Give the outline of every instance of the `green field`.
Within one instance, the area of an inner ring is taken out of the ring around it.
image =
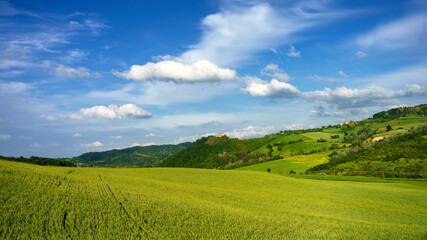
[[[0,239],[133,239],[137,238],[162,239],[427,239],[427,181],[420,181],[376,182],[333,181],[293,178],[265,172],[174,168],[128,169],[94,168],[75,168],[40,166],[0,160]]]
[[[285,174],[289,174],[291,170],[297,173],[304,173],[307,169],[316,165],[324,163],[328,161],[329,157],[327,156],[329,152],[322,153],[318,153],[307,155],[300,155],[291,157],[284,159],[271,161],[239,168],[235,170],[239,170],[260,171],[265,172],[270,168],[271,173]]]

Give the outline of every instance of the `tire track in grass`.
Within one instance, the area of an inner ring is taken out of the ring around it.
[[[120,202],[114,193],[111,189],[109,185],[102,179],[101,175],[99,175],[100,181],[104,183],[111,194],[113,198],[124,212],[125,212],[126,216],[133,222],[138,229],[139,231],[138,236],[141,237],[143,237],[139,234],[145,230],[145,232],[149,233],[150,232],[154,232],[150,229],[145,229],[141,227],[138,223],[138,222],[127,210],[123,205],[121,201]]]

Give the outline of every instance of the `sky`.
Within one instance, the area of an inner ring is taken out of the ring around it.
[[[217,0],[95,1],[10,1],[0,0],[0,156],[17,156],[70,157],[88,152],[158,144],[175,144],[200,138],[215,133],[222,133],[234,138],[249,138],[262,136],[279,131],[315,127],[371,117],[374,113],[401,106],[410,106],[427,103],[427,2],[420,0],[407,1],[281,0],[262,1],[256,0]]]

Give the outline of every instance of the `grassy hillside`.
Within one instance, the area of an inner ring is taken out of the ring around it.
[[[383,139],[373,142],[369,142],[359,147],[348,150],[344,152],[334,152],[330,161],[326,163],[308,169],[306,173],[313,174],[321,172],[330,174],[332,173],[342,175],[361,175],[387,177],[422,177],[427,178],[427,124],[406,133]]]
[[[424,239],[427,235],[427,181],[375,182],[326,181],[291,178],[265,172],[245,171],[224,171],[201,169],[157,168],[120,169],[106,168],[66,168],[39,166],[0,160],[0,239],[132,239],[138,238],[159,239]]]
[[[121,149],[116,149],[108,151],[100,152],[92,152],[83,154],[77,157],[71,158],[70,161],[77,163],[83,163],[90,166],[113,167],[137,167],[146,166],[156,162],[169,156],[175,153],[189,145],[189,143],[183,143],[176,145],[162,145],[144,146],[146,147],[138,146],[129,148]]]
[[[291,170],[297,174],[302,174],[308,169],[317,165],[328,166],[333,152],[338,153],[345,151],[359,149],[366,145],[370,145],[374,142],[380,142],[387,138],[407,133],[416,128],[427,124],[427,117],[423,115],[426,104],[414,107],[402,108],[398,111],[393,109],[382,113],[375,118],[354,122],[348,122],[332,126],[327,126],[317,129],[289,131],[284,131],[269,135],[273,139],[254,152],[276,156],[280,156],[280,159],[238,168],[238,170],[265,171],[269,168],[272,173],[289,174]],[[378,156],[379,152],[370,152],[364,156],[364,159],[357,164],[350,162],[328,170],[322,168],[322,174],[356,175],[390,177],[424,177],[427,164],[425,155],[420,155],[416,158],[403,157],[403,159],[384,162],[384,160],[374,161],[371,156]],[[408,149],[414,153],[419,149],[427,149],[425,138],[415,141],[409,141],[400,145],[384,147],[381,157],[388,152],[395,157],[408,155]],[[317,174],[321,171],[311,171],[311,174]],[[389,118],[378,118],[378,116],[389,116]],[[396,113],[405,112],[404,116]]]

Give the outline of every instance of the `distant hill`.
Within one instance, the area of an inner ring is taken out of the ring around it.
[[[122,149],[117,149],[101,152],[91,152],[83,154],[77,157],[71,158],[70,161],[76,163],[82,163],[90,166],[109,167],[139,167],[148,166],[175,153],[189,145],[191,143],[185,142],[187,143],[183,143],[175,145],[160,145],[144,146],[146,147],[139,146]]]
[[[357,175],[387,177],[414,177],[416,178],[427,177],[427,125],[424,125],[403,134],[390,137],[373,142],[369,142],[360,147],[353,148],[343,152],[334,152],[331,156],[331,160],[327,163],[322,164],[308,169],[306,173],[311,174],[317,174],[321,172],[329,174],[350,175]]]
[[[30,158],[18,157],[10,157],[0,156],[0,159],[3,160],[28,163],[38,165],[55,166],[74,167],[75,167],[75,164],[69,161],[62,159],[56,159],[40,157],[32,156]]]
[[[421,105],[410,107],[404,107],[394,108],[387,111],[384,111],[374,114],[372,118],[375,119],[383,118],[386,119],[394,119],[402,117],[404,117],[408,114],[414,114],[423,116],[427,115],[427,104],[421,104]]]

